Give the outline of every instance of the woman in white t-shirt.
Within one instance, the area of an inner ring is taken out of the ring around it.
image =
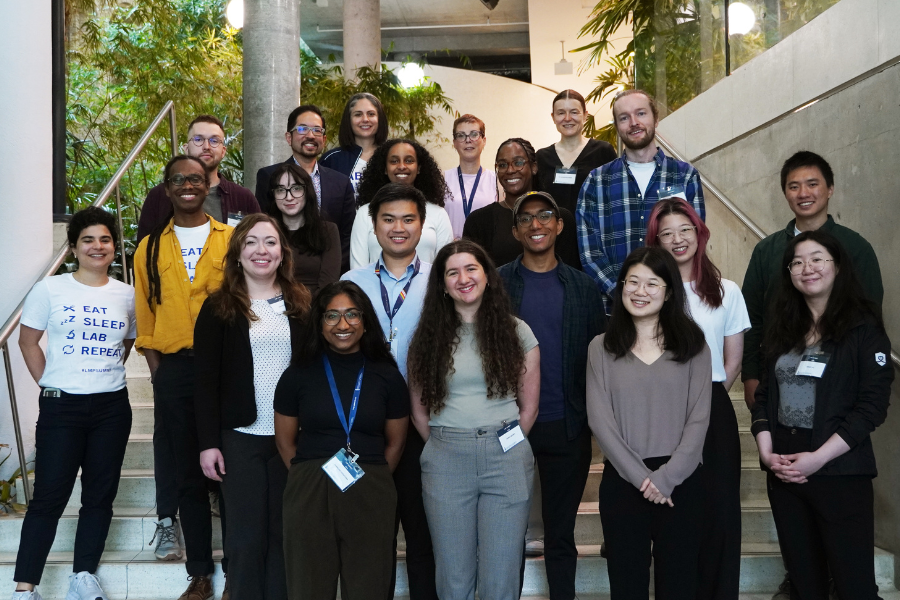
[[[125,378],[124,364],[136,338],[135,297],[133,288],[108,276],[108,269],[115,257],[119,233],[114,215],[94,206],[76,213],[68,226],[68,243],[78,262],[77,272],[44,278],[35,284],[25,301],[18,340],[28,370],[41,388],[39,402],[40,410],[35,433],[34,493],[23,523],[14,579],[18,583],[12,600],[42,600],[35,587],[39,584],[60,518],[70,498],[80,468],[82,484],[81,506],[75,539],[73,573],[69,578],[68,599],[106,598],[95,574],[107,538],[132,419]],[[38,343],[47,331],[47,354]]]
[[[712,356],[713,390],[709,425],[703,452],[703,479],[705,490],[705,522],[699,562],[700,580],[697,599],[726,598],[737,600],[739,591],[741,529],[740,488],[740,442],[736,416],[728,392],[739,373],[743,351],[743,333],[751,326],[743,297],[737,284],[724,278],[706,254],[710,231],[693,207],[678,197],[657,202],[650,216],[647,232],[647,246],[662,246],[676,259],[683,280],[690,314],[703,331]]]
[[[440,249],[454,239],[450,219],[444,207],[449,192],[442,173],[434,158],[424,147],[412,140],[394,139],[383,143],[373,155],[358,187],[359,209],[353,224],[350,245],[350,269],[362,268],[375,262],[381,254],[381,248],[374,232],[374,225],[367,206],[376,193],[387,183],[398,183],[415,187],[426,196],[426,214],[419,243],[416,248],[419,258],[424,262],[431,263]]]

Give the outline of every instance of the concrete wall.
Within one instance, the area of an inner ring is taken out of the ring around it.
[[[878,256],[885,288],[884,317],[895,350],[900,349],[900,278],[897,267],[900,262],[898,187],[895,158],[900,154],[900,66],[886,68],[767,127],[734,140],[776,116],[797,108],[819,95],[900,56],[900,39],[887,33],[900,16],[900,3],[893,0],[843,0],[768,52],[763,54],[663,121],[658,130],[696,165],[702,176],[713,183],[768,234],[783,227],[793,217],[781,192],[779,176],[782,162],[796,150],[809,149],[825,156],[835,171],[835,192],[830,203],[830,212],[838,222],[859,232],[872,244]],[[900,469],[900,410],[891,408],[887,421],[873,435],[880,475],[875,481],[876,544],[900,555]],[[712,229],[711,255],[726,277],[741,282],[755,239],[720,203],[708,201],[708,221]],[[892,404],[900,403],[900,381],[893,387]],[[853,40],[852,45],[832,43],[838,39]]]
[[[52,221],[50,157],[52,153],[51,100],[51,20],[50,1],[39,2],[3,2],[0,6],[0,51],[4,64],[0,72],[0,257],[0,324],[5,321],[34,282],[39,271],[52,257]],[[33,434],[37,413],[37,388],[24,366],[17,345],[18,337],[16,333],[10,341],[16,387],[28,453],[33,449]],[[6,478],[18,465],[4,370],[0,368],[0,443],[10,445],[14,454],[0,471],[0,477]]]

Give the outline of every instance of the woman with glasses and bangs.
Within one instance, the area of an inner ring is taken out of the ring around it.
[[[697,599],[700,534],[703,516],[702,453],[709,419],[712,381],[712,359],[701,329],[690,318],[679,268],[672,256],[661,248],[644,248],[635,249],[626,259],[619,274],[609,327],[589,345],[587,374],[587,421],[606,457],[599,493],[600,515],[606,547],[611,599],[649,598],[649,566],[653,558],[656,596],[679,600]]]
[[[269,204],[267,211],[279,224],[290,244],[294,268],[294,280],[306,286],[311,295],[315,295],[318,290],[328,284],[338,280],[341,266],[341,246],[338,228],[335,224],[322,218],[320,213],[315,190],[312,180],[305,170],[292,163],[283,163],[270,175],[269,186],[275,202]]]
[[[723,278],[706,253],[710,231],[692,206],[680,198],[668,198],[657,203],[650,215],[647,231],[647,245],[661,247],[675,258],[682,279],[690,315],[704,333],[712,358],[712,395],[709,424],[703,451],[703,482],[705,490],[705,516],[699,563],[699,600],[737,600],[739,593],[741,538],[740,478],[741,472],[740,442],[736,415],[728,392],[740,372],[743,350],[743,334],[751,325],[742,293],[736,283]]]
[[[392,475],[405,445],[410,405],[407,387],[388,348],[375,310],[365,293],[352,281],[339,281],[323,287],[315,298],[299,349],[278,384],[274,399],[276,443],[289,472],[283,511],[288,598],[292,600],[335,598],[340,577],[342,598],[349,600],[385,599],[392,593],[396,503],[397,499]]]
[[[878,306],[866,299],[850,258],[836,238],[821,230],[803,232],[792,239],[783,253],[780,286],[771,305],[762,347],[766,363],[765,375],[755,393],[751,431],[755,437],[763,467],[768,473],[768,495],[791,585],[792,598],[829,598],[829,572],[838,598],[872,600],[879,598],[874,571],[874,519],[872,479],[878,474],[870,435],[886,418],[894,372],[890,356],[891,345],[885,331]]]

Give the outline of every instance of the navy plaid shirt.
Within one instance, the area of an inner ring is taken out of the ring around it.
[[[600,288],[607,312],[612,308],[611,296],[616,284],[620,268],[628,254],[636,248],[645,245],[646,224],[650,214],[659,197],[659,190],[675,186],[683,187],[687,199],[705,222],[705,209],[699,173],[691,165],[667,157],[660,148],[654,158],[657,166],[643,195],[623,156],[592,171],[579,192],[576,215],[579,250],[584,271],[594,279]]]

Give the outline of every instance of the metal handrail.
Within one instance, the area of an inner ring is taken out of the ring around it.
[[[703,186],[707,189],[743,224],[761,240],[765,238],[767,234],[759,227],[742,211],[735,205],[714,185],[709,180],[704,178],[703,181]],[[688,162],[686,158],[680,153],[663,137],[657,131],[656,136],[656,142],[660,146],[670,155],[677,160],[684,162]],[[900,356],[895,350],[891,349],[890,356],[891,360],[896,368],[900,368]]]
[[[176,116],[173,101],[167,101],[150,125],[123,161],[115,173],[92,204],[95,207],[102,207],[115,192],[117,217],[120,230],[120,250],[122,258],[123,277],[129,282],[123,231],[119,185],[122,178],[145,147],[162,122],[168,115],[172,157],[177,154]],[[8,342],[20,321],[25,300],[24,296],[0,331],[0,346],[3,352],[3,359],[21,470],[24,486],[25,504],[30,504],[31,494],[28,479],[27,466],[14,386]],[[64,262],[69,252],[68,242],[63,242],[54,257],[40,273],[34,283],[54,274]]]

